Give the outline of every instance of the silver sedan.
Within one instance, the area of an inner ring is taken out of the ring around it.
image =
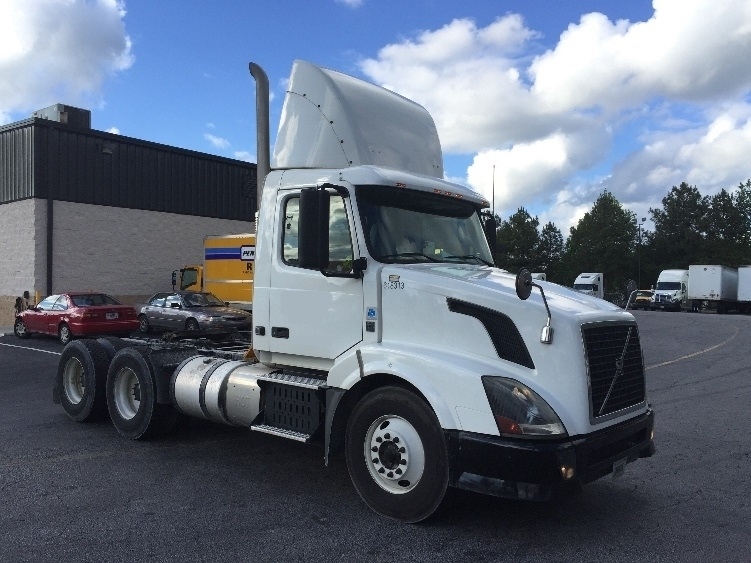
[[[194,330],[215,328],[243,330],[249,330],[251,326],[251,312],[230,307],[210,292],[199,292],[176,291],[155,294],[140,310],[138,318],[141,332],[148,332],[153,328],[158,328],[172,330]]]

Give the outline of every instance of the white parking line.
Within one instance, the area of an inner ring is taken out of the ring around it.
[[[735,333],[723,342],[702,350],[671,360],[647,366],[644,368],[647,370],[679,362],[711,351],[726,345],[734,339],[740,332],[738,327],[735,327]]]
[[[0,346],[4,346],[22,349],[30,350],[40,352],[57,355],[61,355],[61,352],[57,352],[45,350],[23,346],[8,344],[4,343],[0,343]]]

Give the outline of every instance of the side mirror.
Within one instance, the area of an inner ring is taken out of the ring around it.
[[[489,214],[486,219],[483,225],[483,230],[489,246],[494,263],[498,249],[497,238],[497,222],[495,218],[492,214]]]
[[[170,304],[170,308],[176,309],[180,309],[181,307],[182,306],[178,303],[173,302],[173,303]]]
[[[516,276],[515,287],[517,295],[522,301],[528,299],[531,294],[533,283],[531,273],[523,267]]]
[[[542,329],[540,338],[540,342],[544,344],[551,344],[553,336],[553,329],[551,325],[551,313],[542,286],[533,282],[531,274],[527,269],[523,268],[517,274],[515,282],[515,287],[517,295],[521,300],[527,300],[531,294],[532,287],[537,287],[540,291],[547,313],[547,320],[546,324]]]

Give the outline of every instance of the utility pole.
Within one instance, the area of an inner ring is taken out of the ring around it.
[[[638,239],[637,258],[638,266],[637,285],[637,289],[641,289],[640,274],[640,252],[642,241],[642,226],[646,220],[646,218],[642,218],[638,223],[637,221],[638,235]]]

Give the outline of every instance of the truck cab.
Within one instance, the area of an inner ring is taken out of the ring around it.
[[[650,309],[670,310],[677,311],[688,308],[688,293],[689,271],[680,269],[670,269],[661,271],[658,277],[651,300]]]
[[[325,386],[324,429],[326,457],[343,448],[357,491],[376,512],[412,522],[431,514],[437,499],[420,500],[426,489],[448,485],[517,498],[549,499],[567,487],[620,471],[628,461],[653,454],[652,411],[647,401],[638,327],[630,314],[598,298],[539,280],[515,276],[494,267],[479,215],[490,204],[479,193],[442,179],[442,156],[433,120],[423,108],[402,97],[333,71],[299,61],[294,65],[273,160],[263,188],[257,230],[253,350],[261,365]],[[589,274],[587,281],[595,296],[602,296],[602,274]],[[315,132],[315,149],[303,144],[307,131]],[[306,434],[302,427],[285,429]]]
[[[604,299],[604,277],[603,273],[582,273],[577,276],[574,283],[573,288],[578,291],[585,294]]]

